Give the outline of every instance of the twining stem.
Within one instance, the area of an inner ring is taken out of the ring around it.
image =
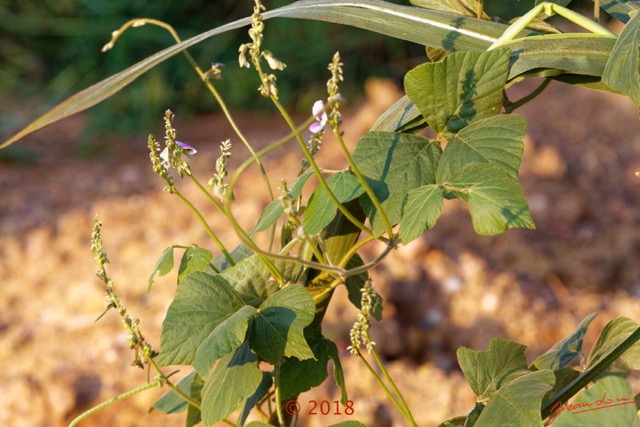
[[[162,386],[163,381],[159,379],[155,381],[136,388],[121,394],[94,407],[86,411],[74,419],[69,425],[69,427],[74,427],[78,425],[81,421],[90,416],[98,411],[107,407],[115,403],[125,399],[141,392],[148,390],[152,388]]]
[[[529,94],[518,100],[513,102],[508,99],[505,94],[504,100],[504,105],[506,113],[512,113],[516,109],[524,105],[534,99],[544,91],[551,81],[549,78],[545,78],[541,84],[534,90]]]

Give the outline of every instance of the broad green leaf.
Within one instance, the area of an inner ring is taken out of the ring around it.
[[[197,374],[191,384],[190,397],[198,402],[202,401],[201,395],[204,384],[204,380]],[[199,408],[189,405],[187,410],[187,414],[186,427],[193,427],[201,422],[201,411]]]
[[[361,290],[369,277],[367,271],[360,274],[347,277],[345,284],[347,289],[349,301],[359,310],[361,309],[362,292]],[[382,320],[383,302],[382,297],[373,289],[374,294],[372,298],[372,307],[371,314],[373,318],[379,321]],[[348,262],[346,268],[351,269],[364,265],[362,258],[356,253],[353,258]]]
[[[338,208],[330,198],[324,188],[319,186],[314,192],[310,198],[309,202],[304,214],[303,225],[305,231],[310,234],[316,234],[329,224],[336,214]],[[364,189],[355,176],[349,172],[340,172],[333,175],[326,180],[328,187],[341,204],[357,198],[364,193]]]
[[[498,115],[474,122],[457,133],[447,145],[438,166],[437,175],[437,182],[444,182],[448,180],[466,165],[473,163],[488,163],[497,167],[512,178],[517,179],[519,169],[524,148],[524,139],[527,129],[527,123],[523,116],[515,115]]]
[[[252,255],[220,273],[219,277],[225,280],[234,287],[237,293],[241,296],[245,303],[254,307],[259,307],[262,302],[279,290],[277,283],[270,281],[271,275],[269,271],[260,260],[258,256]],[[274,264],[282,274],[285,280],[295,281],[295,280],[301,269],[297,263],[274,260]]]
[[[446,189],[453,192],[456,196],[468,202],[474,228],[479,235],[495,235],[512,228],[536,228],[530,215],[527,202],[523,194],[518,181],[508,176],[497,167],[489,164],[471,164],[458,171],[448,182],[443,184]]]
[[[258,311],[252,306],[244,306],[230,316],[224,319],[207,337],[199,347],[196,353],[193,365],[200,376],[205,379],[212,364],[222,356],[230,353],[240,346],[245,340],[248,327],[251,319]]]
[[[613,89],[623,93],[630,97],[636,104],[640,104],[640,74],[638,68],[638,45],[640,41],[640,13],[636,13],[626,25],[616,42],[607,63],[602,76],[602,81]]]
[[[435,173],[442,151],[438,143],[416,135],[381,132],[368,132],[358,143],[353,155],[354,161],[366,179],[380,202],[392,225],[399,223],[406,194],[413,189],[428,184],[435,184]],[[368,199],[364,199],[363,207],[368,216],[373,228],[374,235],[379,236],[384,230],[384,225],[379,214]]]
[[[579,367],[565,367],[554,370],[555,380],[555,384],[553,388],[548,392],[542,402],[546,402],[551,399],[579,376],[580,376],[581,372]]]
[[[174,264],[173,255],[173,251],[176,245],[172,245],[165,249],[156,263],[150,276],[148,282],[148,291],[150,291],[152,286],[155,279],[156,273],[160,276],[163,276],[169,273],[173,268]]]
[[[638,329],[638,323],[628,318],[623,317],[619,317],[610,321],[602,330],[595,343],[587,360],[586,367],[588,369],[592,367],[610,353],[616,347]],[[626,352],[609,367],[609,371],[627,371],[640,369],[640,342],[630,347]]]
[[[489,349],[485,351],[477,351],[464,347],[457,348],[457,358],[464,375],[472,389],[481,401],[491,398],[500,387],[508,383],[509,378],[522,373],[527,367],[525,352],[526,346],[510,341],[496,338],[491,340]]]
[[[233,260],[236,264],[241,261],[249,257],[255,253],[247,246],[243,242],[233,250],[229,254]],[[226,258],[222,253],[213,260],[212,265],[216,272],[221,272],[225,270],[231,266]]]
[[[553,347],[535,360],[531,366],[536,369],[550,369],[554,371],[565,366],[581,354],[584,336],[590,323],[596,315],[596,313],[591,313],[581,322],[576,330],[569,336],[553,345]]]
[[[540,410],[542,397],[552,388],[555,380],[553,372],[549,370],[541,370],[524,374],[511,381],[499,388],[488,402],[473,425],[479,427],[511,426],[526,427],[543,427]]]
[[[260,383],[254,394],[246,400],[246,402],[238,421],[238,425],[244,425],[245,422],[251,411],[268,393],[273,383],[272,373],[268,372],[262,372],[262,378]],[[254,425],[253,422],[247,425]]]
[[[284,206],[279,198],[272,201],[264,210],[258,222],[248,235],[252,236],[258,232],[266,230],[276,222],[284,213]],[[308,179],[313,174],[313,170],[308,170],[302,174],[289,186],[289,190],[293,199],[297,198],[300,194],[304,185]]]
[[[289,285],[271,296],[262,303],[255,318],[250,335],[251,348],[263,359],[275,365],[281,357],[295,357],[301,360],[314,358],[313,353],[306,341],[302,330],[312,322],[315,314],[315,306],[310,295],[302,285]]]
[[[201,248],[196,245],[193,245],[184,252],[179,269],[178,280],[180,282],[187,276],[192,273],[198,271],[205,271],[210,267],[210,263],[214,255],[207,249]]]
[[[168,390],[157,400],[152,404],[149,410],[152,411],[154,409],[166,414],[178,413],[187,409],[188,403],[173,390]],[[191,386],[197,374],[195,371],[192,371],[175,384],[180,391],[189,396],[191,395]]]
[[[430,184],[409,191],[402,218],[402,222],[400,223],[399,234],[403,244],[407,244],[419,237],[425,230],[433,227],[440,215],[443,205],[443,191],[440,185]]]
[[[287,400],[295,396],[321,384],[328,376],[328,364],[330,357],[330,352],[329,347],[334,344],[330,341],[326,339],[316,330],[312,328],[305,328],[304,335],[308,344],[312,351],[315,359],[300,360],[296,358],[286,358],[280,368],[280,374],[281,400]]]
[[[212,370],[202,390],[202,419],[205,425],[210,425],[221,420],[240,407],[254,394],[262,379],[262,373],[258,364],[258,358],[250,350],[246,343],[233,352],[220,359]]]
[[[322,20],[361,28],[409,41],[451,51],[464,50],[484,50],[504,32],[506,25],[493,22],[462,17],[442,12],[397,5],[375,0],[363,0],[345,3],[341,0],[304,0],[263,14],[264,19],[279,17]],[[113,95],[159,64],[194,45],[222,33],[249,25],[252,20],[247,17],[205,32],[163,50],[104,80],[77,93],[42,116],[2,144],[0,148],[5,147],[27,135],[65,118],[83,111],[99,103]]]
[[[503,90],[508,78],[511,49],[501,48],[490,51],[480,52],[458,52],[448,55],[442,62],[419,65],[406,74],[404,84],[407,95],[418,108],[430,126],[439,134],[456,133],[473,121],[499,114],[502,108]]]
[[[160,351],[157,362],[162,366],[176,364],[192,364],[198,348],[209,334],[221,323],[245,305],[239,294],[226,282],[219,277],[200,272],[196,272],[185,278],[178,286],[175,297],[168,309],[162,328]]]
[[[347,420],[349,421],[344,421],[337,424],[333,424],[328,427],[367,427],[366,425],[358,421],[354,420]]]
[[[580,427],[584,426],[595,427],[611,427],[615,426],[634,427],[640,427],[636,410],[635,399],[629,383],[624,377],[616,375],[607,375],[597,380],[594,385],[582,391],[567,405],[557,406],[548,419],[554,427]]]

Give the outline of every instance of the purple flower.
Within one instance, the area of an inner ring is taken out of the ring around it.
[[[324,110],[325,106],[323,101],[319,100],[313,104],[312,111],[313,115],[317,120],[309,126],[309,130],[314,134],[320,133],[325,127],[328,121],[328,116]]]
[[[180,141],[175,140],[176,144],[182,149],[182,152],[190,158],[192,158],[197,154],[197,150],[189,145]]]

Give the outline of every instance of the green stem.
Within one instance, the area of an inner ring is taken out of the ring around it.
[[[90,416],[98,411],[107,407],[117,402],[125,399],[136,394],[162,385],[162,380],[157,380],[153,382],[139,387],[121,394],[90,409],[86,411],[74,419],[69,425],[69,427],[74,427],[78,425],[81,421]]]
[[[371,353],[386,379],[391,385],[395,394],[399,399],[401,404],[404,409],[403,413],[409,422],[410,421],[413,426],[417,426],[417,425],[405,400],[402,394],[391,377],[382,361],[380,359],[373,346]]]
[[[545,78],[541,84],[533,91],[529,94],[518,100],[519,101],[512,102],[507,98],[505,93],[505,111],[508,113],[512,113],[516,109],[524,105],[534,99],[544,91],[551,81],[549,78]]]

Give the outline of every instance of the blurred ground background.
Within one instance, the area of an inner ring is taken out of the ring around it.
[[[178,57],[166,68],[145,78],[95,112],[63,122],[18,143],[11,151],[0,152],[0,362],[0,426],[63,426],[88,407],[146,382],[147,373],[129,366],[133,358],[117,316],[112,311],[96,323],[105,306],[103,290],[94,275],[95,267],[89,247],[92,217],[99,212],[104,224],[103,235],[118,293],[132,316],[140,318],[143,334],[158,347],[161,322],[175,290],[175,275],[159,279],[151,294],[146,292],[148,275],[162,250],[173,243],[211,246],[204,231],[187,210],[168,195],[147,164],[146,133],[162,134],[161,112],[169,105],[176,111],[179,138],[200,150],[191,166],[205,183],[211,174],[221,141],[234,135]],[[372,274],[374,285],[385,299],[384,321],[374,325],[372,335],[421,426],[433,426],[447,417],[467,413],[473,406],[473,395],[456,367],[455,351],[460,345],[486,350],[491,337],[511,338],[528,346],[529,360],[572,331],[589,312],[598,312],[586,341],[587,348],[595,339],[595,332],[616,315],[640,320],[640,178],[640,126],[635,105],[625,99],[553,83],[541,97],[521,110],[530,123],[521,181],[538,230],[516,230],[491,238],[475,236],[465,206],[454,202],[446,203],[443,218],[420,240],[391,254]],[[0,1],[3,100],[1,122],[5,136],[56,100],[134,62],[126,56],[116,65],[96,52],[127,16],[140,16],[136,7],[167,17],[167,4],[130,1],[130,15],[118,10],[105,25],[79,18],[90,11],[101,16],[93,2],[47,2],[49,17],[41,9],[17,10],[16,2]],[[290,107],[301,114],[323,92],[327,63],[336,47],[343,51],[349,103],[343,127],[352,147],[383,110],[402,94],[395,83],[419,56],[415,48],[382,41],[369,57],[395,62],[396,70],[354,61],[371,37],[359,31],[361,45],[343,50],[346,35],[323,28],[308,32],[318,37],[289,52],[290,71],[281,81],[307,73],[309,80],[291,82]],[[397,415],[361,365],[345,353],[343,364],[356,413],[351,417],[303,417],[304,426],[325,426],[342,419],[356,418],[371,426],[403,425]],[[236,120],[258,147],[285,135],[287,130],[266,107],[246,112],[246,99],[254,96],[255,81],[238,82],[231,71],[221,85],[239,111]],[[182,416],[162,417],[146,410],[161,392],[149,391],[102,411],[80,425],[91,426],[183,425]],[[251,169],[238,188],[235,212],[245,226],[251,226],[268,200],[254,189],[257,173]],[[327,318],[325,331],[344,351],[356,313],[339,293]],[[158,40],[145,40],[155,31],[138,29],[123,38],[110,55],[132,50],[142,57],[163,47],[169,40],[158,30]],[[266,159],[274,178],[292,179],[302,155],[293,149]],[[86,51],[46,51],[36,56],[31,42],[58,30],[58,46],[87,44]],[[196,200],[219,235],[232,244],[235,237],[189,185],[182,190]],[[321,163],[334,169],[345,166],[337,147],[328,140],[320,153]],[[329,381],[300,400],[337,400],[337,389]],[[188,28],[194,33],[212,26],[195,5]],[[306,73],[298,73],[296,58],[319,56]],[[510,94],[514,99],[527,93],[535,81],[515,86]],[[236,166],[247,154],[236,142],[231,162]],[[206,45],[201,62],[217,62],[224,53],[207,53]],[[73,22],[50,20],[64,6]],[[53,74],[48,56],[68,65]],[[229,16],[240,17],[250,12],[247,6],[229,11]],[[312,53],[307,46],[326,43],[325,51]],[[86,81],[73,69],[86,62]],[[382,247],[366,250],[365,257],[371,260]],[[27,19],[10,25],[12,14]],[[97,34],[93,45],[86,40],[88,32]],[[237,59],[227,52],[230,69]],[[370,74],[386,77],[365,80]],[[12,68],[20,58],[27,62]]]

